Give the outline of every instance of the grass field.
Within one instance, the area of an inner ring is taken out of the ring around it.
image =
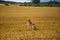
[[[0,40],[60,40],[60,7],[30,7],[16,6],[0,6]],[[35,31],[27,26],[27,19],[30,19],[32,22],[36,24],[36,28],[39,29]]]

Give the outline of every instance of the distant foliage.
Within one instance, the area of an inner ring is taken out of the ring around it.
[[[32,0],[32,3],[29,3],[25,2],[24,1],[23,6],[29,6],[40,7],[48,7],[46,6],[51,7],[60,7],[60,3],[56,1],[52,1],[46,2],[40,2],[40,0]],[[21,4],[20,6],[22,6]]]
[[[9,6],[9,4],[19,4],[19,6],[30,6],[41,7],[39,6],[44,7],[46,6],[51,7],[60,7],[60,2],[55,1],[51,1],[51,0],[47,2],[40,2],[40,0],[33,0],[30,2],[26,2],[22,3],[20,2],[16,2],[8,1],[0,0],[0,3],[5,4],[7,6]]]

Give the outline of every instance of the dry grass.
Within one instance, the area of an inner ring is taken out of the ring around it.
[[[58,7],[24,7],[20,6],[22,7],[18,6],[0,6],[0,40],[60,40],[59,37],[60,39],[60,30],[59,32],[60,28],[60,8]],[[27,25],[27,19],[30,18],[33,23],[35,23],[38,30],[35,31],[28,27],[27,27],[26,23]]]

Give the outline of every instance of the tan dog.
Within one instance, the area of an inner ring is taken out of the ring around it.
[[[27,23],[29,27],[30,27],[34,30],[36,30],[36,25],[32,23],[30,19],[28,19],[28,23]]]

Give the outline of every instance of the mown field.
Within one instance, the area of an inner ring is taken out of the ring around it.
[[[0,6],[0,40],[60,40],[60,7],[30,7],[16,6]],[[36,26],[37,30],[36,31],[31,28],[27,26],[27,19],[30,19]]]

